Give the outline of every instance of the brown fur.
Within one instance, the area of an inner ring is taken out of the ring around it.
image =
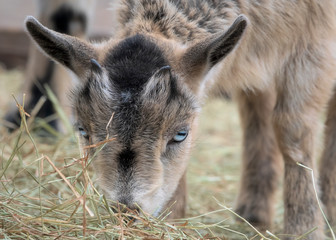
[[[239,110],[241,118],[241,123],[243,130],[243,163],[242,167],[240,193],[237,199],[237,213],[246,218],[252,223],[266,230],[272,223],[274,199],[278,183],[278,178],[282,171],[281,158],[274,132],[272,124],[272,113],[275,102],[275,96],[274,89],[272,88],[268,91],[262,92],[258,91],[252,92],[240,92],[236,98],[239,104]]]
[[[178,199],[183,206],[186,194],[175,189],[184,190],[184,176],[196,126],[199,106],[210,90],[215,89],[236,92],[240,108],[244,133],[244,144],[242,180],[237,208],[239,213],[248,220],[267,228],[271,225],[274,193],[281,170],[279,149],[284,159],[284,230],[289,240],[318,226],[306,239],[323,239],[323,220],[315,198],[310,172],[296,164],[298,162],[315,169],[314,164],[319,116],[331,95],[336,74],[335,54],[336,34],[335,2],[331,0],[286,1],[282,0],[249,1],[245,0],[210,1],[202,0],[189,1],[179,0],[162,1],[146,0],[137,1],[123,0],[119,8],[119,27],[116,31],[116,37],[105,43],[92,45],[71,37],[54,33],[30,18],[26,22],[28,30],[34,39],[46,53],[72,70],[83,79],[83,83],[74,96],[78,120],[85,130],[87,140],[94,142],[102,141],[106,135],[118,135],[118,140],[107,145],[97,157],[96,166],[102,186],[110,198],[132,207],[136,201],[145,211],[156,215],[173,199]],[[327,128],[326,149],[321,166],[322,199],[326,205],[330,220],[335,221],[336,208],[335,189],[336,171],[333,146],[335,129],[333,122],[334,104],[331,100]],[[175,134],[189,129],[189,136],[182,142],[174,142]],[[106,125],[112,113],[116,113],[111,126],[106,131]],[[181,216],[185,208],[177,207],[173,216]],[[90,58],[96,59],[100,64],[90,65]],[[56,45],[59,51],[54,51],[51,47]]]
[[[334,93],[329,102],[328,114],[327,116],[325,132],[325,141],[324,143],[325,147],[320,164],[320,173],[321,197],[322,201],[324,204],[327,211],[328,216],[331,222],[335,225],[336,221],[336,176],[335,178],[336,168],[335,160],[336,158],[335,153],[336,145],[336,130],[335,122],[336,116],[336,96]]]

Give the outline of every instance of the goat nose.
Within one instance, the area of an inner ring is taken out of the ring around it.
[[[133,205],[129,207],[128,206],[127,212],[130,213],[131,213],[131,214],[127,216],[129,223],[132,222],[136,222],[140,219],[138,217],[140,213],[140,212],[138,207],[134,205]]]
[[[140,212],[140,210],[138,206],[137,205],[133,205],[128,208],[134,213],[139,214]]]
[[[140,213],[139,208],[138,206],[134,205],[129,205],[131,206],[127,206],[121,211],[124,213],[131,213],[137,215]]]
[[[126,203],[120,201],[115,204],[113,204],[115,209],[116,209],[122,213],[125,213],[130,212],[135,214],[139,214],[140,213],[140,209],[137,204],[130,203]]]
[[[128,205],[123,204],[119,202],[115,204],[114,205],[115,209],[121,213],[126,214],[125,218],[123,218],[123,220],[124,222],[129,224],[130,223],[136,222],[138,219],[137,215],[138,217],[140,213],[139,209],[140,210],[138,206],[134,204]]]

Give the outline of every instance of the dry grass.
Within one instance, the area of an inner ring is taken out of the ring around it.
[[[76,137],[72,134],[66,136],[55,133],[53,138],[44,138],[29,130],[35,126],[23,121],[22,128],[12,134],[7,133],[5,129],[0,128],[0,239],[9,239],[137,239],[259,239],[263,238],[253,228],[244,223],[236,223],[234,213],[226,207],[233,207],[238,188],[240,159],[240,132],[238,116],[234,104],[215,100],[206,105],[200,120],[201,124],[194,153],[191,159],[188,174],[189,197],[188,218],[173,222],[165,222],[165,218],[169,213],[169,209],[158,218],[153,218],[145,214],[123,213],[119,209],[111,208],[108,200],[97,191],[96,177],[91,168],[91,164],[94,160],[81,153]],[[16,92],[23,77],[21,71],[5,71],[0,68],[0,118],[3,117],[9,102],[14,102],[10,92]],[[282,208],[278,205],[276,216],[282,216]],[[277,217],[275,221],[275,226],[281,225],[281,218]],[[269,239],[278,239],[270,234],[266,234]]]

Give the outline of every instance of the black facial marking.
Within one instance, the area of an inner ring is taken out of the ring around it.
[[[131,198],[127,195],[126,196],[122,195],[119,199],[119,203],[120,203],[127,206],[127,208],[131,208],[128,206],[130,206],[132,201],[131,202]],[[126,209],[122,209],[123,212],[126,212]]]
[[[133,92],[137,92],[141,91],[144,85],[156,70],[168,64],[164,57],[162,52],[157,45],[142,35],[137,35],[128,38],[121,42],[110,52],[105,60],[104,66],[108,69],[110,78],[121,91],[129,90]]]
[[[91,81],[88,81],[81,90],[80,93],[81,96],[83,96],[82,99],[86,101],[88,103],[90,103],[92,101],[91,96],[90,85]]]
[[[76,22],[80,23],[82,32],[86,32],[85,31],[87,27],[87,21],[86,17],[84,13],[74,11],[71,7],[66,5],[62,5],[58,10],[53,13],[50,19],[54,26],[54,30],[61,33],[70,34],[74,34],[70,32],[70,24],[74,22]]]
[[[129,148],[125,148],[121,153],[119,153],[118,157],[119,169],[124,172],[129,170],[133,167],[135,160],[136,155],[134,151]]]
[[[168,101],[169,102],[177,98],[180,94],[179,89],[178,91],[177,80],[174,76],[171,76],[170,81],[170,92],[169,96]]]

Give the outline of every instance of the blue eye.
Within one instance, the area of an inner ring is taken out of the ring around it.
[[[78,130],[81,136],[87,139],[89,138],[89,136],[85,130],[81,127],[79,127]]]
[[[184,141],[187,137],[188,135],[188,131],[182,130],[183,131],[179,131],[173,138],[173,141],[176,142],[180,142]]]

